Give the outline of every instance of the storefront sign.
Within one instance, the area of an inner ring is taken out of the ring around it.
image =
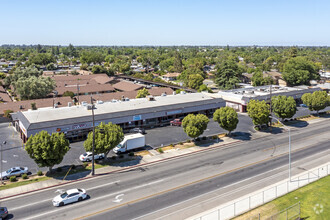
[[[141,120],[142,118],[142,116],[140,115],[136,115],[134,116],[133,117],[133,121]]]
[[[166,112],[166,115],[171,115],[178,114],[182,113],[182,110],[174,110],[176,111],[172,111]]]

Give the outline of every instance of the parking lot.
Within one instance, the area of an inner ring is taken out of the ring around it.
[[[0,123],[0,139],[1,143],[6,140],[6,144],[3,144],[2,159],[2,169],[3,171],[15,166],[25,166],[29,167],[30,171],[34,173],[38,171],[39,169],[44,171],[48,168],[39,168],[35,163],[28,155],[23,148],[24,146],[17,133],[13,127],[9,126],[9,123]],[[166,126],[146,130],[146,144],[153,148],[159,148],[162,144],[165,146],[174,143],[186,141],[189,137],[183,131],[182,127],[170,126]],[[83,145],[83,141],[70,144],[70,151],[65,156],[60,166],[75,164],[81,164],[78,157],[85,152]],[[240,135],[246,135],[248,138],[254,131],[252,121],[246,113],[239,113],[239,123],[237,129],[234,131],[240,133]],[[211,119],[207,129],[202,136],[208,136],[226,132],[225,130],[221,129],[217,123]],[[310,111],[306,108],[298,107],[298,112],[294,117],[304,116],[310,114]],[[115,154],[110,152],[108,156]],[[326,110],[330,110],[329,106]]]

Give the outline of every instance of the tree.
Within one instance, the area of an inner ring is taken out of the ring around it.
[[[29,99],[33,99],[44,98],[55,89],[55,84],[54,80],[49,77],[45,78],[46,77],[40,77],[38,78],[34,76],[31,77],[27,78],[28,79],[21,78],[14,84],[15,90],[20,96],[20,98],[24,100]]]
[[[208,117],[202,114],[196,114],[198,115],[190,114],[183,119],[182,124],[183,129],[186,134],[190,137],[195,139],[195,138],[200,136],[206,129],[209,121]]]
[[[188,87],[192,88],[193,89],[197,89],[203,84],[204,78],[199,74],[193,74],[189,76],[188,79]]]
[[[136,98],[144,98],[149,95],[150,95],[149,91],[145,88],[138,90],[138,92]]]
[[[221,128],[225,129],[225,130],[229,131],[228,135],[230,135],[232,131],[236,129],[238,122],[239,122],[237,113],[233,108],[227,107],[223,107],[221,108],[216,110],[213,116],[214,121],[218,122]]]
[[[239,78],[241,77],[241,73],[239,70],[238,65],[233,61],[229,60],[220,64],[217,71],[215,75],[215,81],[221,89],[232,89],[236,88],[236,84],[240,82]]]
[[[270,112],[269,111],[269,105],[263,100],[264,101],[254,100],[250,100],[247,106],[247,111],[249,116],[252,120],[254,125],[260,125],[267,124],[269,121]]]
[[[72,98],[76,95],[74,95],[74,92],[70,91],[66,91],[63,93],[63,97],[67,97],[68,96]]]
[[[211,90],[208,86],[207,88],[207,85],[203,84],[199,87],[198,92],[207,91],[209,93],[213,93],[212,88]]]
[[[18,79],[23,78],[25,79],[30,77],[33,76],[38,77],[42,75],[42,71],[39,71],[37,68],[33,67],[28,67],[24,69],[17,69],[11,74],[7,75],[7,76],[4,81],[5,85],[8,86],[12,84],[14,86],[15,83]]]
[[[33,160],[37,163],[39,167],[49,167],[49,171],[51,171],[52,167],[57,164],[61,163],[65,154],[69,151],[69,141],[65,137],[64,133],[53,133],[50,136],[47,131],[42,131],[34,135],[30,136],[25,146],[26,151]]]
[[[290,118],[294,116],[297,110],[296,106],[296,102],[293,97],[289,97],[280,95],[276,96],[273,96],[272,99],[272,109],[276,116],[282,119],[283,120],[286,118]]]
[[[257,71],[253,73],[252,78],[252,85],[255,86],[260,86],[264,85],[264,80],[262,71]]]
[[[33,110],[37,110],[37,108],[36,103],[31,103],[31,109]]]
[[[329,98],[326,92],[324,91],[316,91],[311,94],[312,93],[307,93],[303,94],[302,98],[301,98],[304,104],[308,106],[309,110],[313,111],[317,111],[317,115],[319,111],[327,107],[329,99]]]
[[[11,114],[9,114],[15,112],[12,110],[4,110],[4,117],[11,119]]]
[[[283,78],[288,84],[292,86],[301,85],[309,85],[309,81],[319,79],[320,77],[318,73],[319,69],[317,65],[311,61],[310,61],[305,57],[293,57],[295,58],[291,58],[286,61],[283,67],[283,75],[282,73]]]
[[[103,153],[106,155],[123,140],[124,136],[122,129],[119,125],[113,124],[110,121],[108,124],[104,124],[102,121],[96,128],[95,126],[95,153],[98,154]],[[84,143],[84,147],[87,152],[91,152],[93,147],[93,132],[89,132],[87,139]]]
[[[107,69],[102,66],[98,65],[94,65],[92,68],[92,73],[96,74],[101,73],[107,73]]]
[[[55,70],[56,68],[55,64],[53,63],[49,63],[48,65],[47,63],[46,69],[49,70]]]

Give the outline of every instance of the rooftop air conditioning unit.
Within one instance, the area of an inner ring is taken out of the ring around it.
[[[125,99],[125,101],[129,101],[130,100],[127,96]]]
[[[155,98],[152,96],[147,96],[147,100],[150,101],[155,101]]]
[[[86,101],[82,101],[81,104],[82,106],[86,106],[87,104],[87,102]]]
[[[72,105],[72,103],[70,102],[68,102],[68,107],[71,107]]]
[[[185,91],[181,91],[180,94],[186,94],[186,92]]]
[[[105,103],[101,100],[97,100],[96,103],[98,104],[102,104]]]
[[[58,104],[56,102],[54,105],[54,108],[57,108],[58,106]]]
[[[177,92],[173,91],[173,95],[176,95],[176,93]]]
[[[167,96],[166,92],[165,92],[160,95],[162,96]]]
[[[87,111],[88,110],[92,110],[92,106],[93,105],[89,104],[87,105],[86,106]]]

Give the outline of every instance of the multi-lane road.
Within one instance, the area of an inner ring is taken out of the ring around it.
[[[1,206],[7,206],[14,219],[74,219],[79,218],[98,219],[183,219],[206,210],[280,180],[288,176],[288,132],[278,134],[241,142],[224,147],[211,149],[158,163],[146,165],[132,169],[100,176],[66,185],[7,199],[1,200]],[[329,151],[330,135],[329,120],[311,124],[307,127],[292,130],[292,170],[293,174],[320,164],[330,161]],[[82,188],[87,190],[89,198],[84,201],[62,207],[53,207],[51,201],[53,197],[57,195],[57,189]]]

